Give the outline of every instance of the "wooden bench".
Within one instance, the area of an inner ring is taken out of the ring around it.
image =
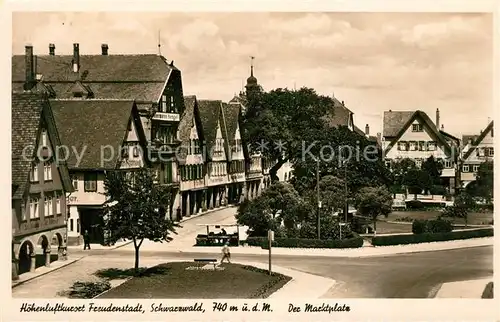
[[[217,265],[217,259],[194,259],[194,262],[199,263],[204,263],[208,264],[209,263],[213,264],[214,268],[214,271]]]

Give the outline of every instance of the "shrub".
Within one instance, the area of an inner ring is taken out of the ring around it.
[[[358,234],[353,234],[354,237],[348,239],[338,240],[325,240],[313,239],[291,238],[275,238],[272,244],[272,247],[295,248],[357,248],[362,247],[363,243],[363,238],[357,235]],[[267,238],[261,237],[249,237],[246,241],[249,245],[256,246],[260,246],[265,249],[268,249],[268,242]]]
[[[86,282],[76,281],[72,286],[68,294],[70,298],[89,299],[93,298],[102,293],[110,289],[111,287],[109,281],[93,282]]]
[[[446,191],[447,192],[446,188],[440,185],[433,185],[429,190],[431,191],[429,191],[431,195],[446,195]]]
[[[422,234],[426,232],[427,228],[427,220],[414,220],[412,224],[412,230],[413,234]]]
[[[457,240],[473,238],[489,237],[493,236],[493,228],[488,228],[484,229],[460,231],[440,233],[428,233],[408,235],[375,236],[372,240],[372,245],[377,246],[400,245],[433,242],[442,241]]]
[[[451,232],[453,229],[453,225],[451,221],[446,220],[439,218],[434,220],[429,220],[427,221],[426,230],[427,233],[444,233]]]
[[[351,223],[351,227],[352,231],[358,234],[365,234],[368,228],[368,233],[373,233],[373,229],[370,225],[371,221],[369,218],[365,217],[354,216],[352,219]]]
[[[419,200],[410,200],[406,202],[406,204],[407,208],[414,209],[421,209],[425,207],[424,203]]]

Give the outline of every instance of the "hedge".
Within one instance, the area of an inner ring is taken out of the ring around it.
[[[340,240],[325,240],[313,239],[291,238],[275,238],[272,244],[272,247],[295,248],[358,248],[363,246],[363,238],[354,233],[354,237],[348,239]],[[250,246],[259,246],[264,249],[268,249],[268,242],[267,237],[248,237],[246,241],[242,241],[241,244],[246,243]]]
[[[417,220],[413,221],[412,226],[412,231],[414,234],[433,233],[445,233],[453,231],[453,225],[451,221],[445,220],[439,218],[432,220]]]
[[[447,233],[431,233],[400,235],[380,236],[376,236],[372,238],[372,245],[375,246],[402,245],[421,243],[445,241],[457,240],[473,238],[489,237],[493,236],[493,228],[486,228],[484,229],[470,230],[449,232]]]

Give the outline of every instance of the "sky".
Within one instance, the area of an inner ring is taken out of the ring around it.
[[[371,135],[382,131],[383,112],[389,110],[424,110],[434,121],[436,108],[440,109],[440,119],[446,131],[454,135],[473,134],[485,128],[489,118],[493,118],[493,15],[484,13],[384,13],[306,12],[283,13],[279,12],[201,13],[66,12],[19,12],[13,14],[13,54],[23,54],[25,44],[33,44],[35,54],[48,54],[48,43],[55,43],[57,54],[72,54],[72,43],[80,43],[80,54],[99,54],[102,42],[109,44],[109,54],[131,54],[158,53],[158,43],[161,42],[161,54],[173,62],[182,71],[184,94],[195,94],[198,98],[228,101],[240,90],[250,71],[250,56],[254,56],[255,75],[264,89],[309,87],[324,95],[334,95],[354,112],[355,124],[362,129],[369,123]]]

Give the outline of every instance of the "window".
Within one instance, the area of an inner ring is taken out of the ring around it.
[[[45,211],[44,216],[46,217],[51,216],[55,213],[53,213],[53,208],[52,197],[50,196],[45,196]]]
[[[93,192],[97,191],[97,174],[95,173],[85,173],[84,176],[84,191],[89,192]]]
[[[74,219],[70,219],[70,231],[74,231]]]
[[[163,168],[164,178],[164,183],[172,183],[173,181],[173,175],[172,166],[172,162],[169,162],[162,164]],[[184,167],[182,167],[180,171],[185,172],[181,170],[184,170]],[[183,175],[182,174],[183,179],[185,179]]]
[[[399,141],[401,142],[398,142],[398,150],[402,151],[406,151],[407,149],[407,142],[403,141]]]
[[[45,162],[44,165],[44,181],[51,181],[52,179],[52,167],[51,163],[47,162]]]
[[[138,146],[134,146],[133,149],[133,155],[135,158],[139,157],[140,153],[139,152],[139,148]]]
[[[415,159],[415,163],[417,168],[421,168],[422,162],[422,160],[420,159]]]
[[[55,202],[56,204],[56,214],[58,215],[62,214],[61,209],[61,196],[63,195],[58,194],[57,193]]]
[[[42,141],[41,143],[42,147],[46,147],[48,146],[47,143],[47,132],[46,130],[42,130]]]
[[[478,172],[479,169],[479,165],[473,165],[473,172]]]
[[[175,111],[174,102],[174,98],[172,95],[170,98],[170,111],[173,112]]]
[[[412,131],[415,132],[423,132],[423,129],[422,124],[412,124]]]
[[[426,142],[424,141],[419,141],[419,151],[425,151],[426,149]]]
[[[123,146],[121,150],[122,154],[122,158],[127,159],[129,156],[129,147],[127,146]]]
[[[411,151],[415,151],[417,148],[416,142],[412,141],[410,141],[409,144],[409,150]]]
[[[176,132],[175,128],[168,126],[160,126],[157,130],[156,135],[156,139],[162,143],[165,144],[169,143],[173,143],[176,138]]]
[[[476,151],[476,155],[479,157],[483,157],[485,156],[487,152],[486,149],[482,148],[477,148]]]
[[[31,197],[29,206],[30,210],[30,219],[40,218],[39,217],[39,203],[38,199],[32,198]]]
[[[431,151],[435,151],[436,149],[436,142],[432,141],[428,142],[428,150]]]
[[[30,173],[30,181],[33,182],[37,182],[39,181],[38,168],[38,164],[34,164]]]
[[[78,180],[76,176],[72,176],[72,181],[73,187],[75,191],[78,191]]]
[[[469,165],[463,165],[462,170],[464,172],[469,172]]]
[[[162,95],[162,97],[160,105],[160,112],[166,113],[167,111],[167,97],[166,95]]]
[[[452,161],[450,160],[444,160],[444,168],[452,168]]]
[[[487,149],[487,156],[492,156],[490,157],[494,156],[494,148],[492,147],[488,148]]]

